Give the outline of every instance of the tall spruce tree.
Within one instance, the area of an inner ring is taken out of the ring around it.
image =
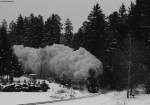
[[[52,14],[46,21],[44,27],[44,34],[43,35],[42,46],[51,45],[55,43],[59,43],[60,41],[61,32],[62,28],[61,18],[56,14]]]
[[[8,38],[12,46],[13,45],[19,45],[23,44],[24,38],[25,27],[24,26],[24,19],[21,14],[20,14],[17,19],[16,22],[12,21],[9,25],[9,34],[8,32],[9,36],[8,34],[9,37]]]
[[[100,78],[100,81],[101,87],[109,87],[111,89],[116,89],[116,83],[115,79],[114,68],[112,62],[113,57],[112,55],[115,50],[116,48],[117,50],[118,43],[118,39],[117,41],[119,34],[119,24],[120,26],[119,22],[120,20],[119,13],[117,11],[113,12],[113,13],[109,15],[107,19],[108,19],[107,23],[106,32],[107,33],[106,36],[107,34],[106,39],[106,58],[105,56],[106,62],[105,66],[104,70],[105,69],[103,74]]]
[[[73,46],[76,50],[77,49],[80,47],[84,47],[85,45],[86,38],[88,27],[89,26],[87,21],[83,22],[81,29],[80,27],[77,33],[75,34],[74,35],[73,42]]]
[[[44,25],[43,21],[43,17],[39,15],[40,16],[31,16],[31,18],[30,23],[31,21],[30,26],[30,30],[31,28],[30,33],[31,31],[30,36],[32,39],[29,40],[32,40],[32,47],[36,47],[34,48],[40,47],[40,46],[42,42],[43,34],[43,25]]]
[[[36,18],[35,17],[33,13],[31,14],[30,15],[30,16],[25,18],[24,21],[25,26],[24,24],[25,30],[25,31],[24,35],[25,33],[24,38],[24,45],[30,47],[35,47],[36,45],[35,46],[34,41],[36,40],[37,36],[36,38],[37,35],[34,34],[35,30],[34,28],[36,27],[35,21],[38,21],[34,19]],[[35,40],[34,39],[35,37]]]
[[[106,24],[105,20],[105,16],[102,12],[101,8],[100,8],[99,4],[96,4],[93,8],[93,9],[89,15],[88,17],[88,21],[86,23],[85,21],[83,25],[80,29],[80,34],[84,34],[83,36],[84,38],[82,39],[83,47],[84,47],[88,50],[95,55],[95,56],[103,61],[104,59],[105,45],[105,28]]]
[[[14,43],[19,45],[24,43],[21,41],[23,40],[24,30],[24,19],[21,14],[20,14],[18,18],[17,17],[16,30],[15,29],[13,34],[12,32],[13,36],[16,36],[16,43]],[[15,25],[14,23],[13,25]]]
[[[136,0],[136,8],[138,12],[139,19],[140,29],[139,27],[141,39],[144,39],[144,41],[146,45],[145,45],[147,53],[146,60],[146,64],[149,70],[150,66],[149,67],[150,63],[150,53],[149,55],[150,51],[150,18],[149,20],[150,14],[150,1],[146,0]],[[147,81],[148,83],[150,80],[149,75],[147,75],[148,77],[147,76]],[[150,74],[150,72],[148,69],[147,74]],[[146,85],[150,85],[147,83],[146,83]],[[147,86],[146,87],[147,89]]]
[[[16,34],[16,28],[17,24],[13,21],[11,21],[11,23],[9,25],[9,36],[8,34],[9,38],[8,36],[9,40],[9,41],[11,45],[15,45],[19,44],[21,42],[18,43],[17,39],[18,39],[17,35]]]
[[[127,34],[129,29],[128,30],[127,23],[127,17],[128,19],[127,14],[127,10],[124,4],[122,4],[119,10],[119,18],[120,16],[119,23],[118,33],[119,32],[117,39],[118,37],[118,41],[122,42],[120,41],[124,40],[124,38],[125,38]]]
[[[142,38],[140,30],[140,16],[137,5],[135,3],[131,2],[131,4],[129,10],[127,22],[129,29],[130,32],[132,32],[132,34],[137,35],[134,37],[141,39]]]
[[[67,19],[65,22],[65,29],[64,27],[65,31],[64,36],[64,42],[65,40],[64,44],[70,46],[72,46],[73,34],[73,27],[71,22],[70,19]]]
[[[8,52],[9,46],[8,48],[7,37],[7,28],[5,24],[2,24],[1,28],[0,26],[0,72],[1,76],[2,76],[8,73],[8,67],[7,69],[8,65],[7,67]]]
[[[0,28],[0,59],[1,57],[0,62],[0,69],[1,67],[0,71],[1,69],[0,74],[3,75],[9,75],[18,76],[22,75],[23,71],[21,71],[20,67],[21,69],[21,67],[18,62],[17,58],[14,54],[12,49],[11,46],[12,43],[10,43],[8,34],[7,30],[7,26],[4,22]]]

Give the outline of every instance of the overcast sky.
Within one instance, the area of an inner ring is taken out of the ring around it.
[[[106,15],[110,14],[113,11],[118,10],[122,2],[124,2],[128,7],[130,4],[131,0],[14,0],[16,1],[12,3],[0,3],[0,20],[1,22],[4,18],[5,19],[10,22],[11,20],[15,20],[17,18],[20,13],[24,16],[29,16],[30,13],[34,13],[36,15],[41,14],[45,19],[51,15],[53,13],[57,13],[62,19],[63,24],[64,22],[65,21],[67,17],[68,19],[69,17],[72,22],[74,27],[74,32],[76,32],[78,28],[82,25],[82,22],[86,20],[88,15],[92,9],[92,6],[93,8],[94,4],[99,3],[102,9]],[[133,1],[135,0],[132,0]]]

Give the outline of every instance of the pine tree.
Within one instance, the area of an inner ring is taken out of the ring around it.
[[[99,4],[96,4],[93,8],[93,9],[89,15],[88,18],[90,27],[92,31],[96,31],[96,34],[102,37],[103,32],[104,34],[105,24],[106,26],[105,21],[105,16],[102,12],[101,8],[100,8]]]
[[[74,47],[77,49],[81,46],[85,48],[94,55],[100,60],[103,62],[104,68],[105,69],[108,64],[109,60],[108,62],[108,55],[106,49],[107,51],[108,44],[107,42],[108,36],[106,32],[107,26],[106,28],[107,22],[105,20],[105,16],[102,11],[100,6],[98,5],[100,4],[96,4],[96,6],[95,4],[92,10],[88,16],[88,20],[83,22],[82,26],[83,27],[79,28],[78,33],[75,34],[73,42],[74,43]],[[98,80],[101,80],[102,77],[100,76],[99,75]],[[100,84],[102,83],[101,81]]]
[[[7,33],[7,24],[4,20],[2,23],[2,26],[0,28],[0,64],[1,72],[0,70],[1,76],[5,75],[9,75],[10,73],[10,68],[9,70],[10,64],[9,60],[11,59],[9,59],[10,55],[10,51],[9,53],[10,49],[9,50],[10,46],[8,42]]]
[[[141,31],[143,33],[141,33],[147,40],[148,42],[149,36],[148,38],[150,31],[149,32],[150,29],[150,19],[149,21],[150,13],[149,15],[150,9],[150,1],[140,0],[136,0],[137,9],[138,9],[140,16]]]
[[[109,35],[107,36],[109,36],[107,40],[108,40],[107,43],[108,43],[107,52],[109,53],[113,52],[114,48],[115,50],[118,44],[118,39],[120,38],[118,38],[120,34],[119,33],[119,25],[120,27],[119,19],[120,21],[119,13],[117,12],[113,12],[113,13],[109,15],[108,19],[108,23],[107,32]]]
[[[20,14],[17,20],[16,27],[16,29],[14,33],[12,34],[16,35],[16,39],[17,37],[16,41],[17,40],[16,43],[17,44],[19,45],[22,44],[22,41],[24,33],[24,20],[21,14]]]
[[[7,67],[6,69],[7,65],[6,62],[7,64],[7,56],[8,52],[7,54],[8,49],[7,36],[7,26],[3,23],[1,27],[0,28],[0,56],[1,60],[0,58],[1,71],[1,75],[3,75],[7,73]]]
[[[76,50],[77,49],[80,47],[85,47],[86,42],[85,44],[86,40],[87,31],[89,26],[87,21],[83,22],[81,29],[80,27],[77,33],[75,34],[74,35],[73,42],[73,46]]]
[[[32,31],[31,26],[30,18],[29,17],[25,17],[24,20],[24,26],[25,30],[24,31],[23,44],[24,46],[28,46],[28,47],[32,45],[32,42],[33,38],[32,40],[31,29]],[[31,16],[31,15],[30,14],[30,16]]]
[[[85,21],[83,25],[80,29],[80,34],[84,34],[82,39],[83,47],[84,47],[98,58],[102,60],[103,62],[104,58],[104,55],[103,57],[105,50],[105,28],[106,24],[105,20],[105,16],[102,12],[101,8],[100,8],[99,4],[96,4],[91,12],[88,17],[88,21],[86,23]]]
[[[11,23],[9,25],[9,36],[8,34],[9,38],[8,36],[10,44],[12,45],[16,45],[20,43],[20,42],[17,41],[18,38],[16,34],[16,28],[17,24],[13,21],[11,21]]]
[[[141,0],[137,0],[136,2],[137,8],[139,12],[140,18],[139,25],[140,23],[140,33],[142,37],[145,41],[147,50],[148,50],[147,57],[148,60],[147,61],[148,68],[150,68],[149,64],[150,65],[148,62],[150,61],[149,51],[150,53],[150,19],[149,21],[150,13],[149,15],[150,11],[150,1]]]
[[[145,57],[146,59],[146,54],[145,43],[140,34],[139,27],[140,27],[139,20],[139,12],[136,5],[132,3],[131,2],[131,6],[129,10],[129,14],[126,13],[127,10],[126,9],[123,3],[121,7],[120,8],[119,13],[117,12],[112,13],[108,18],[108,27],[107,31],[109,35],[108,48],[108,52],[110,62],[110,66],[113,72],[113,76],[115,83],[112,83],[116,85],[115,87],[119,89],[124,88],[127,86],[127,75],[130,75],[130,88],[132,88],[137,84],[141,83],[142,80],[136,78],[144,78],[145,75],[146,77],[146,68],[145,61],[146,63]],[[127,74],[129,69],[128,67],[129,65],[129,59],[130,58],[131,58],[132,63],[130,66],[130,74]],[[130,35],[132,40],[131,43],[131,45],[129,43],[129,36],[127,35]],[[129,47],[126,46],[132,46],[131,47],[132,49],[133,50],[129,51]],[[133,56],[129,57],[129,56],[129,52]],[[117,63],[120,62],[120,64]]]
[[[21,70],[18,62],[17,59],[13,53],[12,49],[11,48],[11,44],[8,39],[7,27],[6,23],[3,22],[2,26],[0,28],[0,43],[1,41],[0,46],[0,59],[1,57],[0,62],[0,69],[1,67],[0,71],[1,69],[0,73],[2,76],[7,75],[11,75],[13,74],[14,76],[21,75],[23,72]]]
[[[61,18],[56,14],[52,14],[46,21],[44,27],[44,34],[43,35],[42,46],[51,45],[55,43],[59,43],[60,41],[61,32],[62,28]]]
[[[12,21],[9,25],[9,36],[8,34],[9,38],[8,36],[10,43],[11,41],[11,45],[22,45],[24,40],[24,34],[25,30],[24,25],[24,19],[21,14],[20,14],[17,19],[16,22]]]
[[[64,36],[64,42],[65,40],[64,44],[70,46],[72,46],[73,34],[73,27],[71,22],[70,19],[67,19],[65,22],[65,29],[64,27],[65,31]]]
[[[119,32],[118,37],[118,41],[122,42],[120,41],[124,40],[124,38],[125,38],[127,34],[129,29],[128,30],[127,21],[127,12],[126,8],[124,4],[122,4],[119,10],[119,19],[120,17],[119,21],[119,25],[118,32]]]
[[[39,15],[40,16],[34,16],[34,14],[30,14],[30,15],[29,17],[25,17],[23,21],[24,21],[23,28],[24,26],[24,36],[22,37],[23,41],[23,42],[22,44],[29,47],[29,46],[32,47],[36,47],[34,48],[40,47],[40,46],[42,42],[41,42],[43,34],[43,28],[44,26],[43,17]]]
[[[40,47],[41,43],[42,43],[43,33],[43,25],[44,25],[43,21],[43,17],[39,15],[38,17],[31,16],[31,18],[30,23],[31,21],[30,26],[30,30],[31,28],[30,33],[31,31],[30,36],[32,39],[29,40],[32,40],[32,47],[36,47],[34,48]]]
[[[25,31],[24,35],[25,33],[24,38],[24,45],[30,47],[35,47],[36,45],[34,43],[34,37],[36,40],[36,36],[38,36],[34,34],[35,30],[34,28],[36,27],[35,21],[38,21],[34,19],[36,18],[33,13],[32,14],[31,13],[29,17],[25,17],[24,22],[25,26],[24,24],[25,30]]]
[[[139,27],[140,32],[139,30],[140,34],[142,40],[143,38],[146,45],[145,46],[147,52],[147,56],[145,57],[146,59],[146,65],[148,68],[149,70],[150,66],[149,67],[150,63],[150,54],[149,56],[150,50],[150,19],[149,21],[150,13],[149,15],[150,11],[150,1],[146,0],[136,0],[136,8],[138,12],[139,20],[140,28]],[[148,74],[147,77],[147,81],[145,85],[146,85],[147,91],[148,93],[149,89],[149,84],[148,82],[150,81],[149,79],[149,75],[150,73],[148,69],[147,74]]]
[[[142,36],[140,30],[140,16],[137,5],[132,2],[131,3],[129,10],[127,22],[129,28],[129,32],[131,32],[135,35],[137,36],[133,36],[140,39],[142,39]]]
[[[109,15],[108,20],[109,25],[108,23],[109,27],[109,31],[111,31],[113,35],[113,32],[115,35],[118,31],[119,26],[119,22],[120,18],[119,17],[119,13],[117,11],[113,12],[113,13]]]

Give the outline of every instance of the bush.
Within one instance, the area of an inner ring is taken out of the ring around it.
[[[49,89],[48,83],[47,85],[44,80],[40,86],[41,90],[45,92]]]
[[[46,92],[49,88],[48,84],[47,84],[44,82],[43,81],[40,85],[40,83],[36,84],[35,83],[33,84],[32,84],[28,83],[30,84],[24,83],[25,84],[20,84],[20,82],[16,83],[18,84],[9,84],[5,85],[7,84],[0,85],[0,91],[5,92],[18,92],[22,91],[27,92],[37,92],[41,91]]]

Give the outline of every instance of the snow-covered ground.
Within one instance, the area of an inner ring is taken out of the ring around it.
[[[48,92],[0,92],[0,105],[14,105],[31,103],[44,102],[56,100],[68,99],[71,98],[71,94],[75,97],[89,96],[88,95],[90,94],[87,92],[76,91],[74,90],[68,89],[59,84],[53,83],[48,83],[48,81],[45,81],[49,84],[50,90],[49,88]],[[126,91],[119,92],[113,91],[115,92],[110,92],[96,96],[92,97],[84,98],[73,100],[65,101],[50,103],[40,104],[40,103],[35,105],[79,105],[77,104],[82,105],[150,105],[150,95],[143,94],[135,95],[135,97],[133,98],[127,99],[126,96]],[[23,79],[27,79],[29,78],[21,77],[19,80],[23,81]],[[16,81],[19,79],[15,79]]]
[[[144,95],[146,94],[138,95],[137,95],[133,98],[127,99],[126,96],[126,92],[124,91],[122,92],[111,92],[104,94],[100,94],[102,95],[92,97],[79,99],[75,100],[65,101],[51,103],[39,104],[35,104],[38,105],[150,105],[150,95]],[[38,92],[19,92],[20,93],[15,92],[11,93],[1,92],[0,95],[0,100],[1,98],[0,105],[14,105],[21,104],[32,103],[48,101],[57,100],[57,98],[53,98],[49,96],[51,95],[50,93],[52,92]],[[79,96],[83,96],[83,93],[82,95]],[[59,98],[58,100],[60,100]]]
[[[86,92],[83,92],[77,91],[70,89],[68,89],[59,84],[55,83],[50,83],[47,81],[45,82],[49,85],[50,89],[46,92],[0,92],[0,105],[16,105],[21,104],[32,103],[48,101],[59,100],[63,99],[67,99],[71,98],[71,94],[75,97],[79,97],[88,95],[90,93]],[[18,80],[22,82],[25,80],[27,81],[30,79],[26,77],[22,77],[20,78],[16,78],[13,80],[18,81]],[[41,81],[43,80],[39,80],[37,81]]]
[[[15,105],[20,104],[33,103],[37,102],[50,101],[55,100],[66,99],[70,98],[71,90],[64,88],[61,86],[60,88],[59,84],[51,83],[50,82],[50,87],[51,89],[47,92],[0,92],[0,105]],[[74,94],[76,98],[77,97],[85,96],[89,93],[82,93],[78,91],[75,91],[73,90],[72,94]],[[64,93],[61,93],[62,92]]]
[[[124,91],[122,92],[111,92],[104,94],[98,95],[100,96],[86,98],[75,100],[69,101],[65,101],[53,103],[48,103],[43,105],[150,105],[150,95],[138,95],[134,97],[136,98],[132,98],[128,99],[126,97],[126,92]],[[38,105],[40,105],[39,103]]]

